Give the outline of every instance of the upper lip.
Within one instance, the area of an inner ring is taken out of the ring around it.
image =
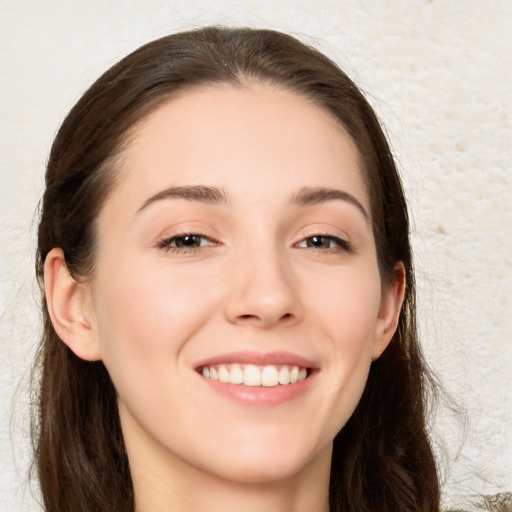
[[[318,369],[318,365],[313,361],[304,357],[293,353],[282,351],[265,352],[245,351],[240,351],[221,354],[199,361],[194,365],[196,369],[206,366],[210,366],[222,364],[249,364],[257,366],[280,365],[292,365],[310,369]]]

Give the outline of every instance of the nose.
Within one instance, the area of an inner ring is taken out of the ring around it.
[[[265,329],[280,324],[292,324],[298,321],[302,315],[297,279],[291,266],[285,255],[281,254],[277,251],[256,250],[249,255],[248,251],[238,255],[236,264],[229,271],[228,295],[225,305],[225,314],[230,323],[250,325]]]

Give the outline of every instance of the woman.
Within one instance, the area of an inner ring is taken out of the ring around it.
[[[413,273],[405,201],[391,153],[375,114],[352,81],[326,57],[286,35],[271,31],[208,28],[163,38],[137,50],[110,69],[86,92],[62,124],[49,157],[39,231],[37,273],[44,286],[44,335],[40,350],[40,388],[35,457],[45,508],[52,511],[230,510],[242,506],[245,510],[434,511],[439,508],[439,485],[425,420],[425,399],[433,383],[424,365],[416,335]]]

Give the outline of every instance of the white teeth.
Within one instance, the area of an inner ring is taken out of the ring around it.
[[[222,383],[241,384],[252,387],[273,387],[281,385],[293,384],[305,380],[308,376],[308,372],[306,368],[300,368],[297,366],[290,366],[284,365],[280,367],[269,365],[262,367],[248,364],[244,367],[237,364],[228,365],[206,366],[202,368],[201,373],[205,378],[218,381]]]
[[[225,383],[229,382],[230,378],[230,374],[226,367],[224,366],[220,366],[218,372],[219,378],[219,382]]]
[[[244,370],[244,385],[249,386],[261,386],[261,373],[258,367],[253,365],[247,365]]]
[[[241,366],[235,365],[231,367],[229,382],[233,384],[242,384],[244,381],[244,373],[240,367]]]
[[[288,367],[284,366],[280,369],[278,377],[279,384],[284,385],[289,384],[290,382],[290,371]]]
[[[278,379],[278,372],[275,366],[266,366],[261,373],[261,385],[268,387],[277,386],[279,382]]]

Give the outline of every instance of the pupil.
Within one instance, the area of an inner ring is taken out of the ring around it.
[[[176,245],[179,247],[188,247],[197,246],[198,244],[198,239],[197,235],[187,235],[176,239]]]
[[[313,236],[311,239],[311,245],[318,248],[318,247],[322,247],[326,245],[326,241],[324,237],[320,236]]]

